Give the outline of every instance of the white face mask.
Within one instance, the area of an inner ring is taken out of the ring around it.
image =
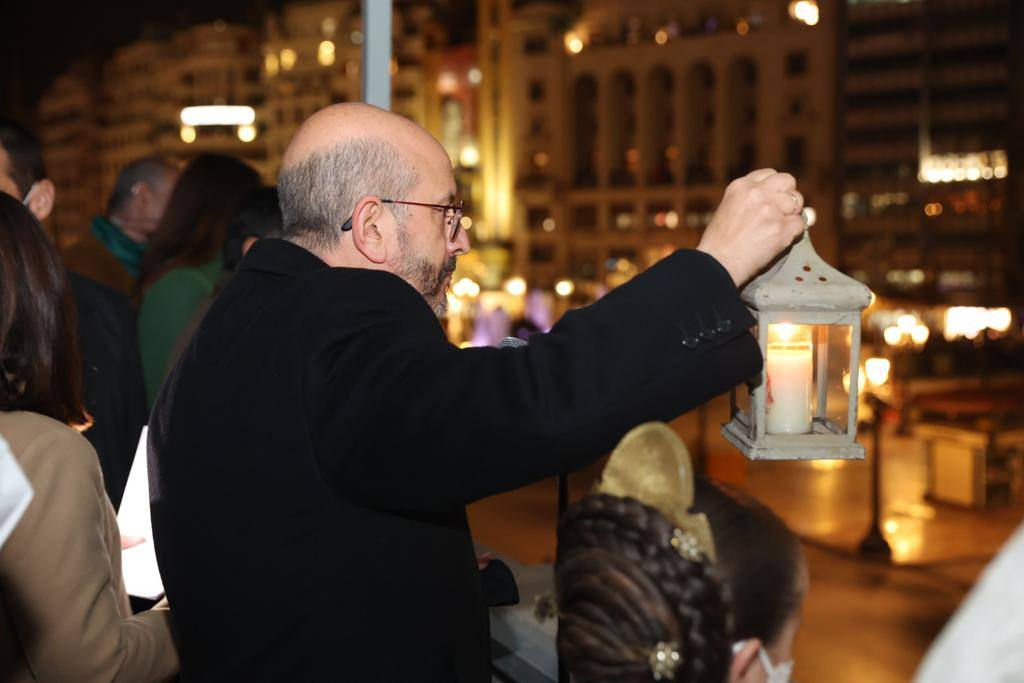
[[[767,675],[767,679],[768,683],[790,683],[792,672],[795,665],[794,659],[776,665],[772,663],[764,647],[759,647],[758,653],[760,661]],[[734,655],[738,654],[745,646],[749,642],[747,639],[734,643],[732,650]]]

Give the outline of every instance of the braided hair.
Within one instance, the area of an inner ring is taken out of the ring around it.
[[[724,683],[732,660],[731,642],[753,637],[772,645],[802,600],[797,579],[802,554],[796,537],[772,511],[751,497],[697,478],[693,511],[707,514],[715,538],[717,562],[687,560],[672,545],[674,526],[661,512],[634,499],[596,493],[569,507],[559,526],[555,582],[559,614],[558,651],[577,683],[635,683],[656,681],[649,654],[661,643],[673,643],[681,658],[673,676],[676,683]]]
[[[658,643],[675,643],[681,658],[674,680],[690,683],[723,683],[731,660],[731,632],[723,590],[709,563],[685,560],[671,544],[674,525],[655,509],[633,499],[600,494],[589,496],[568,509],[558,530],[558,556],[555,569],[560,621],[557,649],[578,683],[637,682],[655,681],[649,656]]]

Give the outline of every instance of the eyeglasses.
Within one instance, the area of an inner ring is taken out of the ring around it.
[[[426,207],[443,211],[444,213],[445,226],[449,231],[449,242],[455,242],[459,234],[461,227],[461,219],[463,215],[464,200],[455,205],[442,205],[399,200],[381,199],[381,202],[387,204],[397,204]],[[349,217],[341,226],[341,231],[348,231],[352,229],[353,225],[352,223],[353,217]]]

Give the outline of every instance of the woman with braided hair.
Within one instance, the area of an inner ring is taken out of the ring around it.
[[[807,586],[806,566],[796,537],[777,516],[756,500],[702,480],[694,481],[684,444],[662,424],[647,424],[635,429],[621,442],[605,470],[598,491],[570,507],[559,525],[555,583],[559,618],[558,651],[576,683],[623,683],[672,680],[678,683],[785,683],[792,670],[791,651]]]

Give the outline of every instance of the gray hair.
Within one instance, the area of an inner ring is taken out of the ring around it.
[[[342,142],[333,148],[311,154],[300,162],[282,170],[277,181],[283,221],[283,234],[285,238],[302,244],[315,252],[334,249],[343,237],[341,226],[352,214],[354,207],[362,198],[372,195],[388,199],[404,199],[414,190],[420,177],[409,165],[396,145],[379,137],[359,137]],[[391,209],[401,223],[405,217],[404,206],[392,204]]]

